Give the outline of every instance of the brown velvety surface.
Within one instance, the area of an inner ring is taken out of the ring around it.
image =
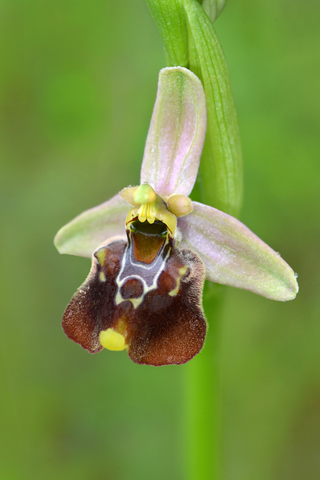
[[[99,341],[99,334],[101,330],[104,330],[112,326],[114,322],[114,300],[117,288],[115,281],[120,265],[120,261],[126,242],[124,241],[113,241],[104,248],[106,256],[103,268],[94,256],[89,276],[73,296],[64,313],[62,324],[64,331],[69,338],[79,344],[91,353],[99,352],[103,348]],[[99,274],[103,270],[106,278],[105,282],[100,281]]]
[[[197,354],[202,348],[206,332],[206,321],[201,307],[204,270],[201,260],[189,250],[179,251],[174,248],[165,268],[159,279],[158,289],[149,292],[141,304],[132,315],[128,323],[128,330],[130,334],[130,342],[128,352],[131,359],[137,363],[156,365],[175,364],[185,363]],[[179,269],[185,265],[188,267],[186,272],[182,277],[179,291],[174,297],[168,294],[176,284]]]
[[[137,307],[131,300],[142,295],[144,278],[131,278],[131,274],[120,289],[126,294],[120,303],[116,306],[117,278],[125,248],[125,242],[116,240],[102,247],[94,254],[92,267],[87,279],[72,298],[63,316],[63,328],[68,337],[92,353],[99,352],[102,348],[99,339],[100,331],[112,328],[125,336],[129,357],[136,363],[153,365],[180,364],[189,360],[201,350],[204,342],[206,330],[206,321],[201,307],[204,276],[204,268],[200,259],[192,251],[173,248],[157,281],[156,287],[145,294]],[[146,270],[146,278],[150,276],[150,271]],[[167,253],[163,253],[165,259]]]

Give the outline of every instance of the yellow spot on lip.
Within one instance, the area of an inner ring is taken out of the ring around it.
[[[179,275],[177,279],[177,284],[175,288],[176,289],[171,290],[169,293],[170,296],[176,296],[178,293],[180,288],[181,280],[182,276],[187,272],[187,266],[185,266],[179,269]]]
[[[104,273],[102,272],[100,272],[99,277],[100,281],[104,282],[106,281],[106,277]]]
[[[97,251],[95,255],[96,255],[96,257],[101,265],[103,266],[106,256],[106,253],[105,248],[101,248],[101,249]]]
[[[101,331],[99,336],[99,340],[102,346],[107,349],[113,351],[120,351],[124,350],[127,346],[125,342],[125,337],[121,334],[115,331],[111,328],[106,329],[108,330]]]

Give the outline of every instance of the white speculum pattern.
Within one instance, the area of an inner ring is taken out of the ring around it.
[[[131,246],[132,245],[131,240],[126,247],[121,260],[121,266],[116,279],[117,289],[115,300],[116,305],[118,305],[124,301],[129,300],[136,309],[142,302],[146,294],[151,291],[156,289],[158,285],[158,280],[160,275],[164,269],[171,252],[171,247],[168,248],[166,253],[166,247],[169,242],[169,238],[167,237],[165,242],[161,247],[155,259],[149,264],[141,262],[135,260]],[[137,298],[123,298],[121,291],[121,287],[130,279],[136,279],[141,282],[143,288],[143,292],[141,296]]]

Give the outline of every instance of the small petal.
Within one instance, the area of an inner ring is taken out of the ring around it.
[[[178,225],[183,235],[182,246],[186,246],[194,251],[200,256],[206,267],[206,278],[211,281],[249,290],[271,299],[285,301],[294,299],[298,291],[298,286],[294,272],[286,262],[274,251],[254,234],[243,224],[235,218],[209,206],[194,202],[194,209],[191,214],[178,220]]]
[[[152,203],[156,201],[157,196],[155,192],[151,186],[146,183],[138,186],[130,186],[123,189],[118,194],[131,205],[136,206],[143,204]]]
[[[167,201],[168,209],[177,217],[181,217],[190,214],[193,210],[193,203],[190,198],[184,195],[180,194],[174,194],[169,197]]]
[[[206,130],[206,106],[203,88],[199,79],[187,69],[179,67],[161,69],[159,76],[158,92],[146,143],[141,171],[141,183],[149,183],[159,195],[166,197],[174,193],[180,193],[188,196],[191,192],[196,179]]]
[[[137,206],[136,202],[134,200],[134,194],[138,187],[139,186],[128,186],[130,187],[126,187],[119,192],[119,194],[125,201],[134,206]]]
[[[124,236],[125,222],[126,217],[130,208],[127,202],[117,194],[109,200],[100,205],[85,211],[59,230],[54,240],[54,244],[60,253],[81,256],[91,258],[92,254],[100,244],[104,242],[109,238],[116,236]]]

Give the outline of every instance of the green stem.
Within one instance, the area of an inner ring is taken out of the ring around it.
[[[210,317],[210,324],[204,349],[200,354],[187,365],[186,372],[186,472],[184,477],[188,480],[221,480],[221,403],[220,372],[220,311],[222,303],[221,286],[206,284],[204,298],[204,310]]]

